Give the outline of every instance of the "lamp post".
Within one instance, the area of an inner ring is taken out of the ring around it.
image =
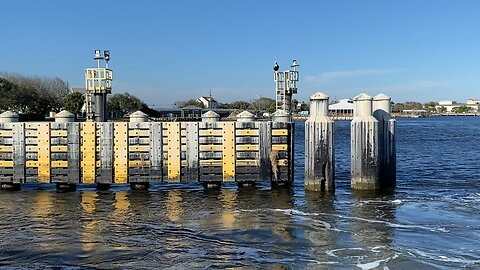
[[[108,68],[108,63],[110,60],[110,54],[109,50],[104,51],[102,56],[101,50],[95,50],[95,56],[94,58],[97,62],[97,68],[89,68],[85,69],[86,93],[86,105],[87,121],[103,122],[107,121],[108,116],[107,107],[107,95],[111,93],[111,83],[113,78],[113,74],[112,70]],[[101,60],[105,60],[105,68],[101,68]]]

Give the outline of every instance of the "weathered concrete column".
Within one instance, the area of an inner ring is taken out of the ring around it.
[[[141,111],[137,111],[129,115],[129,122],[132,123],[141,123],[148,122],[148,115]],[[130,182],[130,186],[131,190],[148,190],[150,186],[150,182]]]
[[[248,111],[244,111],[240,113],[235,117],[237,118],[237,122],[253,122],[255,117],[255,115]]]
[[[18,122],[19,116],[16,114],[10,111],[6,111],[1,114],[0,115],[0,123],[7,123]],[[9,179],[10,180],[4,180],[7,182],[3,182],[3,179],[0,184],[0,188],[3,190],[9,190],[11,191],[20,190],[20,184],[18,183],[14,183],[13,180]],[[3,125],[4,124],[0,124],[2,127]]]
[[[305,124],[305,189],[315,191],[327,191],[332,192],[336,189],[334,181],[335,175],[334,152],[334,121],[328,115],[328,110],[329,96],[319,92],[310,97],[310,115]]]
[[[396,120],[391,117],[391,98],[383,94],[379,94],[373,98],[373,115],[379,122],[378,131],[379,143],[378,141],[379,153],[379,161],[380,173],[379,177],[380,181],[380,188],[388,188],[395,187],[396,183],[396,140],[395,136],[396,124]]]
[[[285,110],[284,110],[278,109],[280,110],[276,110],[272,115],[272,122],[290,122],[290,114]]]
[[[351,185],[352,189],[363,190],[375,190],[379,189],[379,162],[378,139],[378,121],[372,116],[372,97],[365,94],[359,94],[354,100],[356,112],[354,113],[354,117],[351,123]]]
[[[202,115],[202,122],[205,123],[212,123],[211,126],[215,126],[215,124],[212,124],[218,122],[220,118],[220,115],[215,112],[211,110],[203,114]],[[204,189],[213,190],[222,188],[221,187],[222,181],[204,181],[203,183]],[[205,125],[209,125],[211,124],[207,124]]]
[[[55,122],[58,123],[63,123],[74,122],[75,120],[75,115],[66,110],[62,110],[62,111],[55,115]]]
[[[202,122],[212,123],[214,122],[218,122],[220,118],[220,115],[216,113],[215,112],[210,110],[202,115]]]
[[[71,113],[66,110],[62,110],[62,111],[55,115],[55,122],[58,123],[67,123],[74,122],[75,120],[75,115]],[[58,182],[56,185],[57,191],[65,192],[69,192],[77,190],[76,189],[76,185],[75,183]]]
[[[240,128],[253,127],[255,126],[255,123],[253,123],[255,119],[255,115],[248,111],[244,111],[238,114],[237,113],[236,120],[236,128]],[[255,180],[245,180],[241,181],[237,181],[238,188],[251,187],[255,186]]]
[[[144,113],[141,111],[137,111],[131,114],[130,114],[129,118],[129,122],[133,123],[137,123],[148,122],[148,115]]]
[[[19,116],[19,115],[14,113],[10,111],[6,111],[1,114],[0,115],[0,123],[7,123],[14,122],[18,122]]]

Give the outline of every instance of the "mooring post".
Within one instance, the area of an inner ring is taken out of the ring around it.
[[[10,126],[14,124],[7,124],[10,123],[14,123],[18,122],[19,117],[20,116],[10,111],[5,111],[4,113],[0,114],[0,128],[10,127]],[[15,177],[15,172],[14,174],[13,172],[14,176],[2,177],[0,185],[2,190],[8,190],[12,191],[21,189],[20,188],[20,183],[15,183],[13,178]],[[19,153],[13,153],[13,156],[18,156]],[[12,141],[15,141],[15,135],[11,135],[13,136]],[[13,148],[17,148],[14,145]]]
[[[391,117],[391,98],[383,94],[379,94],[373,98],[373,116],[379,121],[378,132],[379,140],[378,144],[379,150],[379,164],[380,170],[379,175],[380,183],[380,188],[390,188],[395,187],[396,183],[396,141],[395,137],[396,125],[396,120]]]
[[[130,185],[131,190],[148,190],[150,185],[150,183],[149,182],[144,180],[145,179],[140,179],[133,177],[135,178],[129,179],[127,177],[127,181],[131,184]],[[141,123],[148,122],[148,115],[144,113],[141,111],[136,111],[130,115],[129,120],[130,123]]]
[[[213,128],[217,127],[217,123],[220,119],[220,115],[210,110],[202,115],[202,122],[200,126],[202,128]],[[213,180],[209,180],[208,177],[202,176],[201,172],[200,174],[199,179],[203,183],[204,189],[217,189],[221,188],[222,181]],[[199,157],[200,159],[200,154]],[[202,170],[201,168],[200,171]]]
[[[61,123],[58,125],[61,125],[65,123],[70,123],[75,121],[75,115],[66,110],[62,110],[62,111],[55,115],[55,123]],[[56,184],[57,191],[67,192],[70,191],[75,191],[76,189],[76,183],[71,183],[67,181],[60,179]],[[52,180],[54,177],[54,175],[52,175]]]
[[[372,116],[372,97],[365,94],[360,94],[354,98],[355,108],[354,118],[351,123],[351,185],[352,189],[361,190],[375,190],[379,189],[379,151],[378,130],[379,122]]]
[[[237,123],[235,123],[236,128],[240,129],[249,128],[254,128],[257,126],[254,122],[255,118],[254,114],[248,111],[243,111],[236,116],[237,120]],[[244,187],[251,187],[255,186],[255,180],[257,179],[249,179],[245,180],[245,179],[241,180],[237,178],[237,185],[239,188]],[[250,173],[254,173],[257,172],[252,170]],[[236,164],[236,159],[235,162]]]
[[[291,114],[288,110],[278,109],[272,114],[272,127],[271,136],[268,136],[270,143],[270,147],[268,147],[270,159],[272,178],[272,187],[277,187],[284,186],[288,187],[293,183],[294,173],[293,167],[294,161],[294,124],[292,121]],[[282,150],[275,147],[281,142],[274,132],[280,129],[284,129],[288,131],[285,137],[281,139],[287,146],[287,148]],[[279,159],[286,159],[286,164],[280,166]]]
[[[62,111],[55,115],[55,122],[58,123],[65,123],[74,122],[75,120],[75,115],[66,110],[62,110]]]
[[[139,123],[148,122],[148,115],[144,113],[141,111],[137,111],[131,114],[130,114],[129,118],[129,122],[132,123]]]
[[[334,121],[328,115],[328,110],[329,96],[319,92],[310,97],[310,115],[305,124],[305,189],[313,191],[323,191],[334,192],[335,188],[335,174],[334,151]]]

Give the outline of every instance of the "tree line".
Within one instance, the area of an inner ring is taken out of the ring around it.
[[[392,106],[392,112],[395,113],[402,113],[404,109],[405,110],[425,110],[429,113],[444,113],[447,111],[446,107],[441,106],[437,108],[438,104],[439,103],[433,102],[422,103],[418,102],[408,101],[404,103],[394,103]],[[472,108],[465,105],[461,105],[452,109],[453,114],[454,113],[471,113],[476,111]]]
[[[249,110],[258,111],[263,111],[271,113],[275,112],[276,108],[276,100],[266,97],[262,97],[255,100],[249,102],[245,101],[234,101],[230,103],[219,103],[219,109]],[[177,108],[182,108],[191,105],[196,106],[200,108],[205,108],[204,104],[196,99],[191,99],[186,101],[177,101],[175,104]],[[309,110],[309,105],[303,102],[299,103],[296,99],[292,99],[292,106],[294,109],[294,111]],[[297,107],[298,104],[301,104],[301,106]]]
[[[66,82],[57,77],[51,78],[35,76],[26,76],[14,73],[0,73],[0,110],[4,111],[9,110],[19,113],[44,115],[50,111],[57,111],[64,107],[64,97],[69,93],[69,86]]]

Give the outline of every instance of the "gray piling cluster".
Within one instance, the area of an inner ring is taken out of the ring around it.
[[[372,97],[366,94],[360,94],[354,98],[355,108],[354,118],[351,123],[351,185],[352,189],[367,190],[374,190],[379,189],[379,151],[378,120],[373,117],[372,112]]]
[[[396,181],[396,150],[395,135],[396,121],[391,116],[391,99],[383,94],[372,97],[366,94],[360,94],[354,98],[354,115],[351,125],[351,188],[355,190],[376,190],[395,187]],[[310,115],[305,124],[305,189],[316,191],[334,191],[335,187],[334,144],[334,123],[328,116],[328,96],[322,93],[317,93],[310,98]]]
[[[328,110],[329,96],[319,92],[310,97],[310,115],[308,119],[305,123],[305,189],[315,191],[334,191],[335,187],[334,178],[335,178],[334,149],[334,121],[328,115]]]
[[[395,136],[396,130],[396,120],[391,117],[391,98],[383,94],[379,94],[373,98],[373,115],[379,122],[378,127],[379,141],[378,145],[379,149],[379,165],[380,169],[379,174],[380,183],[380,188],[388,188],[395,187],[396,183],[396,140]]]

